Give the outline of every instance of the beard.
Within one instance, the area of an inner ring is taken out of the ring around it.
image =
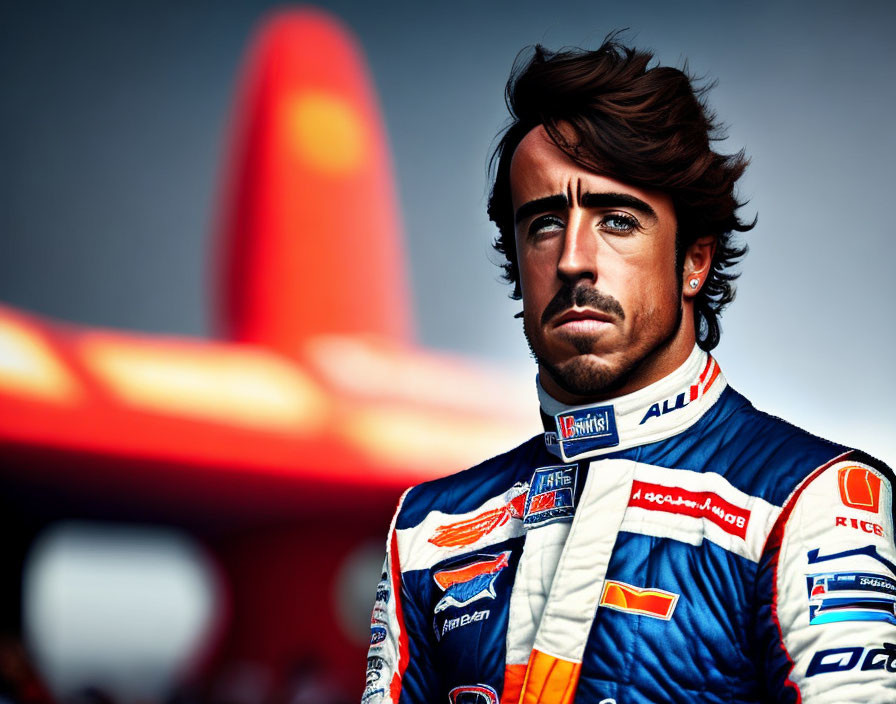
[[[547,305],[535,330],[531,329],[530,318],[523,316],[524,332],[530,352],[540,367],[548,373],[561,389],[574,396],[585,398],[604,398],[625,386],[644,364],[660,355],[668,348],[679,331],[683,318],[683,308],[679,300],[676,317],[666,325],[653,314],[645,317],[644,323],[637,332],[638,338],[627,341],[619,362],[615,365],[606,362],[602,355],[593,351],[595,342],[591,335],[571,335],[565,339],[579,353],[559,363],[549,359],[540,332],[546,328],[552,318],[575,306],[591,308],[613,316],[621,323],[626,317],[621,305],[615,298],[597,290],[582,280],[574,286],[564,286]]]

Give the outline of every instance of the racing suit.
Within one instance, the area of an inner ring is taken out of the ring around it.
[[[839,702],[896,702],[896,569],[891,470],[869,456],[820,439],[758,410],[727,384],[715,361],[696,347],[683,366],[664,379],[611,402],[570,409],[540,390],[542,413],[552,430],[462,473],[415,486],[403,495],[389,532],[387,557],[372,616],[365,703],[428,704],[564,703],[625,704],[676,702]]]

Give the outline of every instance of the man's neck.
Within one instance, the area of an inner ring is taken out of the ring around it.
[[[686,360],[675,370],[651,384],[628,393],[586,404],[567,404],[553,397],[544,386],[540,377],[537,384],[548,449],[562,457],[564,461],[596,456],[663,439],[680,432],[691,425],[714,404],[727,384],[714,360],[695,345]]]

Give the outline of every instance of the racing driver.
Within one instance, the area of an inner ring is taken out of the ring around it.
[[[464,472],[411,488],[402,497],[388,537],[387,557],[373,612],[364,704],[640,703],[896,702],[896,569],[891,470],[865,454],[818,438],[758,410],[730,387],[710,352],[719,342],[719,311],[733,299],[732,268],[744,252],[732,238],[756,224],[740,220],[734,189],[747,164],[743,154],[724,155],[711,150],[719,130],[689,76],[611,38],[595,51],[550,52],[540,47],[512,74],[506,90],[512,121],[495,150],[489,214],[500,230],[496,241],[514,297],[522,299],[524,331],[538,366],[537,389],[546,433]]]

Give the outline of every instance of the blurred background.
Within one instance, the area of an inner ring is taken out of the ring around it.
[[[534,43],[595,47],[612,29],[671,64],[718,82],[708,98],[729,131],[721,151],[745,149],[753,162],[740,186],[747,217],[760,216],[716,356],[730,382],[758,406],[809,429],[896,463],[893,350],[896,336],[892,178],[896,9],[889,3],[568,3],[549,9],[542,3],[319,3],[313,12],[261,2],[95,3],[4,2],[0,7],[0,424],[3,568],[0,619],[0,698],[36,701],[342,702],[359,698],[370,610],[390,516],[402,488],[504,450],[538,429],[531,362],[490,245],[496,232],[485,216],[487,154],[506,118],[503,88],[517,52]]]

